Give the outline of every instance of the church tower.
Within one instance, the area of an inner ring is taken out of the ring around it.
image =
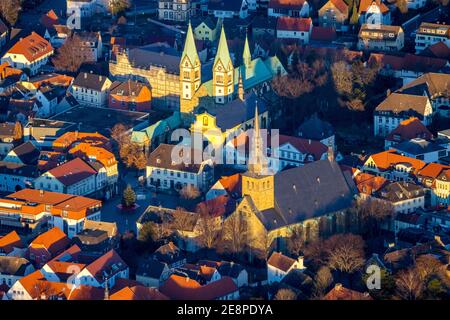
[[[184,48],[181,59],[180,64],[180,71],[181,93],[181,99],[191,100],[197,90],[200,86],[201,82],[201,63],[197,52],[194,38],[192,28],[190,22],[189,23]]]
[[[249,67],[252,60],[251,55],[250,49],[249,46],[248,37],[246,36],[244,48],[243,55],[242,60],[243,58],[243,63],[246,69],[247,68]]]
[[[215,102],[219,104],[224,104],[230,101],[232,101],[234,89],[234,69],[232,61],[229,52],[226,38],[225,33],[223,26],[222,27],[221,34],[217,51],[214,62],[213,69],[213,90],[215,98]]]
[[[256,105],[255,110],[255,123],[253,131],[253,135],[250,144],[251,151],[250,152],[248,164],[248,171],[242,175],[242,194],[250,196],[257,209],[261,211],[273,208],[275,204],[274,197],[274,174],[268,169],[268,161],[265,156],[264,145],[261,135],[259,123],[259,118],[258,109]]]

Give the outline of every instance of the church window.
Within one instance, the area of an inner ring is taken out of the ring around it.
[[[264,181],[263,183],[263,189],[267,188],[266,187],[266,183]]]
[[[208,126],[208,118],[209,117],[205,116],[203,118],[203,126]]]
[[[216,83],[223,84],[223,76],[221,75],[217,75],[216,78]]]
[[[190,77],[190,73],[188,71],[184,71],[183,74],[184,79],[189,79]]]
[[[247,181],[247,188],[250,189],[250,183],[251,182]]]
[[[197,71],[199,70],[195,71],[195,78],[198,79],[199,77],[199,71]]]

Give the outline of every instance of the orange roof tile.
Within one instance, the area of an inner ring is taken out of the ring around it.
[[[416,138],[422,138],[426,140],[432,140],[432,134],[427,128],[417,117],[412,117],[399,123],[399,126],[389,133],[385,140],[399,142]]]
[[[233,174],[235,175],[220,177],[219,181],[226,191],[230,194],[236,193],[241,194],[241,174]]]
[[[350,289],[344,287],[340,284],[338,284],[326,294],[323,299],[326,300],[374,300],[367,293],[363,293]]]
[[[14,247],[19,248],[23,248],[24,246],[22,241],[16,231],[13,231],[2,237],[0,237],[0,252],[2,252],[8,254],[12,251],[13,251]]]
[[[31,242],[30,247],[35,248],[42,248],[42,247],[46,249],[53,254],[56,254],[56,252],[52,252],[55,246],[59,245],[64,246],[70,242],[66,235],[62,230],[57,227],[54,227],[46,232],[45,232],[38,236]]]
[[[83,142],[78,144],[69,150],[69,153],[75,156],[88,160],[93,159],[101,163],[103,166],[108,167],[117,164],[117,161],[114,154],[103,148],[99,147],[92,146],[88,143]]]
[[[167,300],[170,299],[163,294],[159,292],[156,288],[150,288],[140,285],[139,286],[125,287],[113,294],[108,298],[111,300]]]
[[[419,175],[426,177],[434,178],[434,179],[438,177],[442,172],[443,171],[447,169],[450,169],[450,166],[448,166],[436,163],[429,163],[429,164],[425,166],[422,170],[419,171]]]
[[[361,0],[360,3],[358,12],[361,13],[363,13],[367,11],[370,6],[374,3],[378,6],[383,14],[389,12],[389,8],[380,0]]]
[[[423,161],[413,158],[400,155],[395,152],[395,150],[389,150],[374,154],[369,157],[375,162],[375,164],[378,168],[382,170],[387,170],[392,166],[396,164],[403,163],[408,163],[414,167],[414,171],[418,172],[420,170],[425,167],[426,163]]]
[[[277,23],[277,30],[299,31],[309,32],[311,28],[312,24],[312,19],[310,18],[301,18],[285,17],[283,16],[278,18]]]
[[[365,193],[363,194],[371,195],[379,190],[388,182],[388,180],[384,178],[379,176],[375,176],[367,173],[360,173],[354,177],[354,180],[357,187],[360,193]]]
[[[7,53],[12,54],[17,54],[24,55],[29,62],[33,62],[45,56],[53,53],[53,48],[49,42],[45,39],[33,31],[30,35],[18,41]]]
[[[296,260],[286,256],[278,252],[273,252],[269,259],[268,258],[267,264],[277,268],[285,272],[287,272],[292,266],[296,261]]]
[[[342,0],[330,0],[331,3],[342,13],[347,13],[348,15],[348,9],[349,9],[347,4]]]
[[[58,149],[66,149],[76,142],[84,142],[89,144],[92,146],[103,147],[111,151],[110,143],[109,139],[102,135],[98,133],[92,133],[73,131],[71,132],[67,132],[61,136],[56,139],[53,143],[53,148]]]
[[[89,177],[95,175],[97,172],[90,166],[84,161],[80,158],[76,158],[48,171],[49,175],[50,174],[66,186],[69,186],[88,178]]]

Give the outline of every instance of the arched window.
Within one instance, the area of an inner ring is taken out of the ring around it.
[[[209,117],[205,116],[203,118],[203,126],[208,126],[208,118]]]

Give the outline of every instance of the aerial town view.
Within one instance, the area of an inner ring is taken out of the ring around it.
[[[298,307],[313,300],[399,300],[450,300],[450,0],[0,0],[0,307],[18,300],[173,300],[180,308],[171,313],[211,318],[214,312],[231,315],[272,314],[279,300],[297,300]],[[196,306],[205,301],[220,300],[226,311]]]

